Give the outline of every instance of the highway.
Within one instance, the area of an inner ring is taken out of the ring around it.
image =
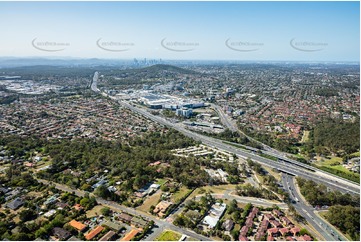
[[[290,198],[294,200],[295,202],[293,205],[299,214],[303,216],[307,221],[310,224],[324,237],[326,241],[335,241],[339,240],[346,241],[348,239],[334,229],[327,225],[327,223],[317,215],[316,215],[312,206],[305,204],[303,199],[301,195],[296,187],[295,182],[293,176],[283,173],[282,174],[282,179],[283,185],[286,190],[290,194]]]
[[[248,152],[235,146],[229,145],[220,140],[199,134],[186,129],[161,117],[157,116],[151,114],[145,110],[134,106],[127,102],[123,101],[118,101],[122,105],[137,113],[138,113],[152,120],[161,124],[172,128],[184,134],[185,135],[212,147],[228,152],[233,153],[245,159],[249,158],[264,165],[274,168],[285,170],[286,172],[293,173],[301,177],[312,180],[316,182],[321,183],[338,190],[342,192],[347,192],[355,194],[360,194],[360,189],[359,185],[333,175],[327,173],[322,171],[315,171],[317,172],[310,171],[301,166],[296,163],[282,162],[277,162],[260,156],[254,152]],[[116,100],[114,97],[110,97],[111,99]]]
[[[267,145],[249,136],[240,130],[238,128],[236,124],[229,116],[225,114],[221,107],[215,104],[211,103],[211,107],[217,112],[223,125],[224,125],[229,129],[234,132],[237,132],[246,137],[250,140],[262,146],[265,151],[271,152],[278,155],[283,155],[283,153],[278,151],[279,150],[274,149]],[[253,147],[245,146],[246,147],[251,149],[255,149]]]
[[[161,117],[153,115],[145,110],[134,106],[127,102],[117,100],[115,97],[109,96],[105,93],[101,92],[101,95],[108,97],[131,110],[161,124],[172,128],[184,134],[185,135],[203,143],[227,152],[233,153],[245,159],[249,158],[257,162],[272,168],[282,169],[286,171],[314,181],[336,189],[342,192],[346,192],[356,194],[360,194],[360,185],[321,170],[316,169],[316,172],[309,171],[308,167],[315,170],[315,168],[299,162],[285,158],[284,155],[280,157],[287,162],[277,162],[260,156],[253,152],[249,152],[231,145],[226,144],[220,140],[195,133],[165,119]],[[100,92],[96,85],[98,78],[98,72],[95,72],[91,88],[94,92]],[[222,116],[222,119],[228,120],[223,112],[218,106],[214,106]],[[281,155],[279,155],[272,152],[268,154],[278,157]]]
[[[288,154],[277,150],[272,148],[265,144],[247,135],[241,131],[239,130],[237,126],[229,116],[225,114],[221,107],[217,105],[213,104],[211,104],[211,106],[218,114],[222,123],[229,129],[234,132],[238,132],[246,137],[250,140],[255,142],[259,144],[263,147],[262,153],[273,156],[280,159],[284,160],[288,162],[296,164],[296,165],[304,167],[311,170],[318,171],[322,172],[329,175],[334,176],[336,176],[328,172],[321,170],[317,168],[303,163],[298,161],[293,160],[287,157]],[[356,183],[340,177],[337,178],[346,181],[352,183],[358,186],[360,185]],[[255,148],[243,145],[246,149],[257,151]]]
[[[91,85],[91,89],[95,92],[100,92],[100,91],[97,87],[97,82],[99,77],[99,73],[97,72],[95,72],[93,78]]]
[[[306,168],[312,170],[321,172],[345,181],[356,185],[359,186],[359,184],[340,177],[338,177],[330,173],[317,168],[289,158],[286,156],[290,154],[282,152],[279,151],[270,147],[263,143],[247,135],[239,130],[237,126],[224,112],[220,106],[213,104],[211,104],[211,106],[218,114],[220,118],[222,123],[229,129],[234,132],[238,132],[246,137],[250,140],[255,142],[259,144],[263,147],[262,153],[273,156],[275,157],[286,161]],[[243,145],[242,146],[251,151],[257,151],[258,149],[249,146]]]
[[[223,125],[224,125],[230,130],[234,132],[238,132],[238,129],[236,125],[229,120],[223,110],[219,106],[212,103],[211,102],[211,107],[217,112]]]
[[[155,223],[155,225],[162,229],[167,229],[175,231],[181,234],[184,234],[197,240],[202,241],[211,241],[211,239],[207,237],[198,234],[190,230],[178,227],[167,221],[157,217],[129,207],[127,207],[112,201],[108,201],[99,197],[94,196],[94,194],[90,194],[97,198],[96,199],[97,203],[107,206],[114,210],[120,210],[130,214],[136,215],[144,218],[148,220],[153,220]],[[73,192],[80,197],[84,197],[86,192],[81,190],[76,189],[72,189],[65,185],[57,183],[51,182],[41,179],[36,179],[40,182],[44,184],[53,184],[57,189],[68,192],[72,193]]]

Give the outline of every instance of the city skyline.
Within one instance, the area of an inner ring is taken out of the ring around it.
[[[360,46],[359,29],[359,2],[35,2],[0,2],[0,20],[3,34],[0,43],[1,56],[28,57],[63,57],[114,59],[128,59],[137,58],[187,60],[224,60],[249,61],[359,61]]]

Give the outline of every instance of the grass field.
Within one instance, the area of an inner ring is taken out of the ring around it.
[[[303,134],[301,141],[301,143],[304,143],[308,141],[309,139],[309,137],[310,131],[304,131]]]
[[[163,232],[156,240],[157,241],[177,241],[181,238],[181,234],[178,233],[170,230],[167,230]]]
[[[173,203],[177,203],[191,190],[189,189],[184,186],[183,186],[178,190],[180,191],[178,191],[172,195],[171,200]]]
[[[86,217],[89,218],[99,215],[101,215],[101,209],[105,207],[101,205],[98,205],[96,206],[92,209],[86,212]]]
[[[150,208],[152,205],[156,206],[158,202],[161,197],[161,192],[159,191],[150,196],[144,201],[142,205],[138,207],[138,209],[144,212],[148,213]]]
[[[157,179],[156,184],[160,185],[161,186],[167,182],[169,180],[163,179],[159,179],[161,178]]]
[[[318,166],[325,166],[335,170],[338,170],[346,173],[347,174],[352,174],[352,175],[357,174],[351,171],[350,171],[342,165],[343,161],[342,162],[342,158],[333,156],[329,158],[331,159],[317,157],[317,162],[314,163]]]
[[[329,159],[327,158],[316,157],[317,161],[318,162],[315,162],[316,165],[331,166],[333,164],[339,163],[337,164],[342,164],[342,158],[333,156]]]
[[[360,152],[356,152],[349,155],[352,157],[360,157]]]

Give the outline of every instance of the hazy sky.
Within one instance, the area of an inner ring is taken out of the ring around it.
[[[175,59],[247,60],[335,61],[358,61],[360,57],[360,9],[359,2],[59,2],[0,2],[0,56],[63,56],[97,58],[152,58]],[[43,50],[62,50],[51,52]],[[108,50],[125,50],[116,52]]]

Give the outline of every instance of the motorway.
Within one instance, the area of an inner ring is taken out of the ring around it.
[[[294,177],[288,174],[282,173],[282,179],[283,185],[286,190],[290,194],[290,198],[294,200],[295,202],[293,205],[299,214],[303,216],[307,221],[310,224],[324,237],[326,241],[336,241],[338,240],[347,241],[347,238],[334,229],[327,225],[327,223],[317,215],[316,215],[312,206],[305,204],[301,194],[299,192],[295,184]]]
[[[267,145],[249,136],[240,130],[238,128],[236,124],[229,116],[225,114],[221,107],[212,103],[211,102],[211,107],[217,112],[223,125],[224,125],[230,130],[234,132],[237,132],[244,136],[250,140],[262,146],[265,151],[271,152],[278,155],[283,155],[283,153],[278,151],[279,150],[274,149]],[[254,147],[250,147],[244,146],[251,149]]]
[[[291,154],[284,153],[272,148],[265,144],[247,135],[241,131],[239,130],[237,126],[229,116],[225,114],[221,107],[217,105],[213,104],[211,104],[211,106],[218,114],[223,125],[224,125],[229,129],[234,132],[238,132],[246,137],[250,140],[259,144],[263,147],[262,153],[278,158],[305,168],[308,169],[321,172],[335,177],[335,175],[317,168],[304,163],[293,160],[287,157]],[[360,185],[356,183],[340,177],[337,178],[343,180],[345,181],[354,184],[358,186]],[[247,149],[257,151],[255,148],[244,145],[241,145]]]
[[[91,83],[91,89],[95,92],[100,92],[100,91],[97,87],[98,77],[99,79],[99,73],[97,72],[95,72],[93,78],[92,82]]]
[[[96,199],[97,203],[107,206],[114,210],[120,210],[130,214],[136,215],[144,218],[148,220],[153,220],[158,228],[162,229],[167,229],[175,231],[181,234],[184,234],[197,240],[202,241],[210,241],[211,239],[207,237],[200,235],[189,230],[178,227],[167,221],[157,217],[129,207],[127,207],[112,201],[108,201],[104,199],[94,196],[94,194],[90,194],[97,198]],[[44,184],[54,184],[57,189],[71,193],[74,192],[74,194],[80,197],[84,197],[86,192],[81,190],[72,189],[65,185],[57,183],[51,182],[41,179],[36,179],[40,182]]]
[[[210,146],[225,151],[236,154],[238,156],[246,159],[249,158],[257,162],[270,167],[284,170],[285,171],[316,182],[325,184],[327,186],[341,191],[360,195],[360,185],[358,184],[320,170],[316,169],[316,172],[310,171],[306,168],[315,168],[293,160],[287,159],[283,157],[282,159],[288,161],[287,163],[283,162],[277,162],[260,156],[253,152],[249,152],[231,145],[226,144],[220,140],[195,133],[165,119],[151,114],[145,110],[134,106],[129,103],[124,101],[120,101],[113,97],[102,92],[100,94],[113,100],[135,112],[144,116],[154,121],[177,130],[185,135]],[[95,72],[91,88],[95,92],[99,92],[99,89],[97,88],[98,72]],[[220,114],[224,113],[219,107],[215,106]],[[280,156],[272,152],[271,155],[276,156]],[[222,119],[228,119],[222,115]]]
[[[360,188],[359,184],[347,180],[328,173],[321,170],[311,171],[307,169],[307,165],[285,158],[281,153],[276,154],[268,149],[269,154],[283,159],[284,160],[274,161],[260,156],[254,152],[249,152],[231,145],[229,145],[220,140],[195,133],[184,128],[161,117],[153,115],[143,109],[134,106],[127,102],[120,101],[103,93],[101,94],[116,101],[120,104],[141,115],[161,124],[172,128],[195,140],[215,148],[228,152],[236,154],[236,155],[245,159],[249,158],[257,162],[272,168],[275,168],[281,171],[315,181],[315,182],[324,184],[329,187],[336,189],[342,192],[346,192],[356,194],[360,194]],[[313,208],[304,204],[300,194],[297,193],[293,180],[289,180],[289,175],[283,174],[282,180],[286,182],[285,187],[290,193],[292,198],[297,198],[298,202],[294,206],[297,211],[306,218],[306,219],[315,229],[319,231],[324,238],[328,241],[341,240],[348,240],[343,236],[329,226],[319,217],[315,214]]]
[[[342,192],[347,192],[356,194],[360,194],[360,187],[356,184],[343,179],[336,176],[334,176],[322,171],[315,171],[317,172],[310,171],[294,163],[277,162],[260,156],[255,153],[249,152],[231,145],[226,144],[220,140],[199,134],[186,129],[161,117],[157,116],[151,114],[145,110],[134,106],[127,102],[121,101],[117,101],[122,105],[137,113],[138,113],[154,121],[177,130],[185,135],[212,147],[228,152],[233,153],[245,159],[249,158],[264,165],[274,168],[281,169],[292,174],[292,173],[301,177],[312,180],[319,183],[322,183],[328,186],[336,189]],[[114,97],[110,97],[111,99],[116,100]]]

